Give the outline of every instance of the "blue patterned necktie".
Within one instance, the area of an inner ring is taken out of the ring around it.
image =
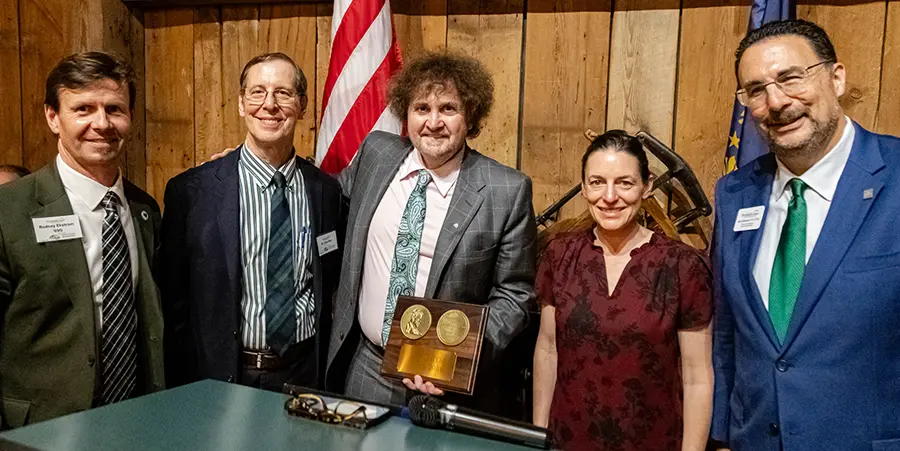
[[[271,200],[270,228],[266,272],[266,299],[264,308],[266,321],[266,340],[269,347],[281,356],[294,341],[297,328],[294,297],[294,282],[292,233],[292,226],[288,202],[285,193],[286,181],[282,172],[276,171],[272,180],[274,187]]]
[[[426,169],[418,170],[416,185],[409,197],[399,227],[391,270],[382,331],[382,346],[387,344],[391,324],[396,307],[398,296],[409,296],[414,295],[419,256],[419,252],[426,214],[426,189],[431,180],[431,175]]]
[[[102,379],[101,400],[103,404],[109,404],[129,398],[136,386],[137,362],[136,342],[137,332],[137,317],[132,286],[131,260],[125,234],[117,208],[121,200],[110,190],[101,201],[105,212],[102,228],[102,285],[103,317],[101,347]]]

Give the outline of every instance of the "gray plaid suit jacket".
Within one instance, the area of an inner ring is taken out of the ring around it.
[[[534,289],[537,227],[534,218],[531,180],[522,173],[470,149],[466,149],[455,191],[437,242],[424,297],[489,305],[489,312],[482,361],[499,357],[502,351],[517,334],[523,330],[528,320],[527,307],[534,299]],[[349,362],[359,342],[360,329],[357,320],[357,304],[369,227],[376,208],[404,159],[413,148],[409,139],[383,132],[373,132],[363,142],[352,163],[340,176],[344,195],[351,199],[341,278],[333,309],[334,320],[328,355],[327,389],[342,393]]]

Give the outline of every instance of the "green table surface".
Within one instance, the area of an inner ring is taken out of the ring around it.
[[[418,427],[406,419],[394,417],[366,431],[324,424],[288,415],[283,406],[287,395],[217,381],[207,380],[185,386],[1,433],[0,438],[41,450],[118,451],[166,450],[217,451],[240,450],[292,450],[439,451],[443,450],[494,451],[533,449],[452,432]]]

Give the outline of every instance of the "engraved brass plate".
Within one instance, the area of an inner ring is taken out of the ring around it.
[[[430,311],[424,306],[420,304],[416,304],[411,306],[405,310],[401,318],[401,331],[405,337],[416,340],[423,337],[431,326],[432,318]]]
[[[447,346],[456,346],[463,342],[468,335],[470,328],[469,320],[465,313],[459,310],[454,309],[446,312],[439,318],[436,329],[437,335],[440,341]]]
[[[456,366],[457,354],[453,352],[415,345],[403,344],[400,350],[399,357],[397,364],[397,371],[409,374],[416,374],[420,375],[424,378],[436,379],[446,381],[452,381]]]

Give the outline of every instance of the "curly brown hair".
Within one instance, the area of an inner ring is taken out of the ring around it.
[[[448,52],[427,52],[409,62],[392,80],[388,94],[388,103],[393,114],[402,120],[406,119],[409,106],[419,96],[446,89],[451,86],[456,87],[469,128],[466,138],[473,138],[479,134],[484,120],[488,115],[492,106],[494,86],[490,75],[479,61],[470,57]]]

